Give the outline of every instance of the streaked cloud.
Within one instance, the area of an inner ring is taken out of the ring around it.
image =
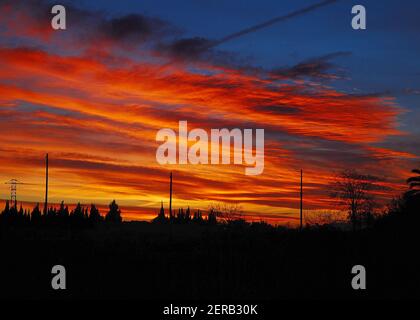
[[[138,15],[109,18],[97,13],[75,9],[82,24],[94,24],[84,38],[78,28],[65,37],[72,40],[66,46],[66,54],[56,48],[64,41],[40,26],[43,19],[42,10],[25,26],[15,29],[12,25],[16,18],[1,19],[8,26],[5,39],[0,41],[0,133],[3,138],[0,143],[0,179],[18,178],[35,184],[29,189],[19,190],[19,198],[33,202],[42,199],[43,155],[49,151],[51,162],[51,201],[94,202],[103,205],[115,198],[130,212],[130,217],[159,208],[161,200],[168,200],[168,171],[174,171],[174,205],[205,209],[213,201],[237,202],[242,204],[247,214],[262,217],[293,218],[297,212],[299,189],[299,169],[305,170],[305,204],[308,209],[330,209],[333,205],[326,189],[332,174],[343,168],[356,167],[382,177],[390,187],[387,197],[402,189],[400,178],[417,155],[408,148],[400,149],[398,143],[384,143],[405,135],[398,127],[398,118],[404,111],[390,95],[355,95],[339,91],[315,80],[331,76],[329,70],[334,67],[330,60],[348,54],[340,52],[313,59],[277,73],[275,79],[272,72],[256,68],[243,68],[227,63],[218,63],[213,59],[177,59],[176,46],[159,52],[159,46],[178,31],[168,23],[156,18]],[[265,128],[266,134],[265,169],[264,175],[251,178],[243,175],[243,168],[229,165],[209,166],[159,166],[155,159],[157,130],[165,127],[177,130],[178,120],[187,120],[190,128]],[[1,1],[0,10],[15,10],[13,2]],[[28,1],[32,5],[45,6],[45,2]],[[15,45],[10,45],[7,37],[16,37]],[[4,199],[8,191],[4,187],[1,191]],[[84,44],[84,39],[98,39]],[[132,47],[127,51],[120,49],[124,46]]]

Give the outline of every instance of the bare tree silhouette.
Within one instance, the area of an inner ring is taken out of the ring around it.
[[[215,218],[218,218],[222,221],[226,222],[230,222],[236,220],[242,220],[243,218],[243,212],[242,208],[239,204],[235,203],[232,204],[228,203],[213,203],[209,205],[209,214],[215,215]]]
[[[337,175],[334,182],[330,185],[333,191],[330,194],[331,197],[339,200],[339,204],[348,210],[348,218],[352,225],[354,231],[359,225],[360,227],[363,218],[371,219],[372,212],[375,206],[375,200],[372,191],[382,189],[377,183],[380,180],[375,176],[361,174],[354,170],[344,170]]]

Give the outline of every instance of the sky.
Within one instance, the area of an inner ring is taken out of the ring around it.
[[[377,176],[388,189],[376,195],[383,204],[406,188],[405,181],[411,169],[420,166],[420,65],[418,58],[420,47],[419,1],[358,1],[367,9],[367,30],[353,30],[351,25],[353,1],[342,0],[214,46],[209,45],[231,34],[316,3],[318,1],[195,1],[191,0],[95,1],[61,1],[67,11],[67,30],[52,30],[51,2],[41,0],[15,1],[0,0],[0,183],[15,178],[28,184],[18,186],[18,200],[30,203],[42,202],[44,190],[44,156],[48,151],[50,160],[50,201],[105,205],[115,198],[122,207],[124,219],[150,219],[163,202],[167,208],[169,196],[169,172],[174,174],[174,208],[187,207],[205,209],[213,203],[239,204],[249,219],[283,223],[296,221],[299,209],[300,169],[304,170],[304,206],[306,211],[335,210],[338,205],[329,197],[331,180],[340,170],[351,169]],[[265,129],[265,170],[260,176],[246,176],[241,165],[160,165],[156,160],[156,133],[164,127],[178,131],[178,121],[187,120],[189,128]],[[8,185],[1,183],[0,199],[9,199]]]

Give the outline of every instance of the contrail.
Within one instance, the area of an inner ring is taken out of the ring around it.
[[[208,45],[206,49],[210,49],[211,48],[219,45],[223,43],[242,36],[259,30],[280,22],[282,22],[294,17],[302,15],[320,8],[334,3],[340,0],[326,0],[321,2],[320,2],[298,10],[283,16],[276,17],[272,19],[245,29],[231,34],[224,37],[218,40],[213,41]]]

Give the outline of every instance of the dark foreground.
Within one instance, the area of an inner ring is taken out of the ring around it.
[[[123,223],[119,225],[100,225],[88,228],[50,227],[3,227],[0,234],[1,272],[0,298],[96,298],[165,299],[249,299],[315,298],[420,298],[419,232],[417,224],[405,221],[388,221],[369,229],[353,232],[345,232],[326,227],[307,229],[302,231],[273,228],[264,224],[223,226],[168,224],[164,225],[144,223]],[[51,268],[55,265],[64,265],[67,275],[67,290],[57,292],[51,288]],[[351,270],[354,265],[364,265],[367,275],[367,290],[353,290],[351,286]]]

